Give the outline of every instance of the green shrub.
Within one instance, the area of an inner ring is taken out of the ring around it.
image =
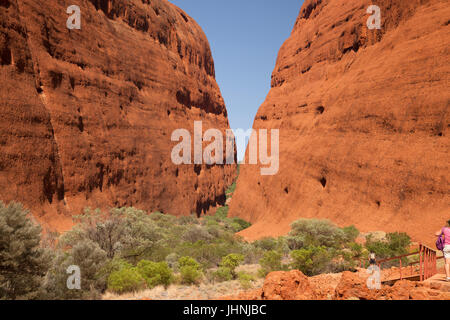
[[[231,224],[230,224],[234,232],[239,232],[248,228],[251,227],[251,223],[248,222],[242,219],[236,217],[231,219]]]
[[[48,262],[49,258],[44,249],[40,248],[41,234],[41,227],[29,217],[29,212],[23,208],[21,204],[11,203],[6,207],[0,200],[0,299],[28,299],[37,298],[41,284],[49,267]]]
[[[235,182],[231,185],[230,185],[226,191],[227,198],[231,197],[231,196],[235,191],[237,183]]]
[[[164,285],[166,288],[173,280],[173,273],[166,262],[154,262],[146,260],[141,260],[137,265],[137,270],[140,274],[145,280],[148,288],[152,288],[159,285]]]
[[[113,292],[120,294],[131,292],[135,292],[145,288],[145,280],[138,271],[137,268],[123,268],[118,271],[112,272],[109,277],[108,282],[108,289]]]
[[[185,266],[180,268],[181,279],[182,283],[187,284],[197,284],[202,276],[202,272],[198,269],[194,267],[190,266]]]
[[[407,254],[411,241],[410,237],[405,233],[400,233],[396,232],[387,234],[386,241],[380,240],[373,240],[373,236],[368,236],[366,239],[365,248],[371,253],[375,253],[377,260],[390,258],[396,256]],[[389,267],[394,266],[398,264],[398,260],[394,260],[383,264],[383,267]],[[407,260],[406,258],[402,262],[406,264]]]
[[[348,247],[351,252],[353,256],[353,257],[357,258],[361,258],[363,257],[364,247],[363,245],[353,242],[350,242],[348,245]]]
[[[299,249],[312,246],[317,247],[322,246],[340,248],[347,240],[347,236],[344,231],[327,220],[305,219],[301,219],[292,223],[290,232],[287,239],[289,246],[292,250]]]
[[[330,270],[330,266],[333,256],[327,251],[326,247],[320,246],[322,247],[310,247],[292,251],[291,254],[291,258],[293,259],[292,266],[293,269],[297,269],[301,271],[308,276],[312,276],[324,273]]]
[[[226,267],[219,267],[214,273],[214,279],[220,282],[228,281],[233,280],[233,275],[231,269]]]
[[[181,279],[182,283],[187,284],[196,284],[202,276],[202,273],[200,269],[200,264],[194,259],[190,257],[181,257],[178,262],[179,267],[181,276]]]
[[[165,260],[168,265],[172,270],[177,271],[179,266],[178,264],[179,256],[175,253],[170,253],[170,254],[166,256]]]
[[[268,273],[275,271],[280,271],[285,269],[282,265],[282,254],[276,251],[272,250],[271,251],[265,252],[262,259],[259,262],[260,266],[261,264],[261,269],[259,270],[259,274],[261,277],[265,277]]]
[[[212,237],[210,233],[202,226],[196,225],[189,225],[182,235],[182,240],[194,243],[198,241],[207,241],[212,239]]]
[[[220,220],[224,220],[228,215],[229,207],[227,206],[223,206],[225,207],[221,207],[216,210],[215,217],[219,219]]]
[[[252,282],[256,280],[255,276],[252,275],[244,272],[239,272],[238,275],[238,279],[242,288],[245,290],[251,289],[253,286],[252,287]]]
[[[403,255],[408,253],[408,250],[411,244],[411,239],[406,233],[402,233],[397,232],[393,233],[389,233],[387,234],[387,238],[389,245],[390,250],[396,255]]]
[[[345,227],[342,229],[345,235],[345,241],[348,242],[355,242],[356,238],[358,237],[360,233],[358,229],[354,226],[353,225],[351,226]]]
[[[182,257],[178,260],[178,264],[180,268],[188,266],[193,267],[198,269],[200,266],[200,265],[196,260],[191,257],[184,256],[186,257]]]
[[[255,246],[262,249],[266,251],[270,251],[275,250],[277,249],[278,243],[276,239],[275,238],[267,237],[262,239],[261,239],[254,242],[254,246]]]
[[[110,273],[107,269],[111,264],[107,262],[106,253],[95,242],[88,240],[82,240],[76,244],[73,248],[67,251],[58,251],[53,259],[51,267],[46,276],[46,280],[43,289],[43,299],[50,300],[55,300],[62,299],[66,300],[73,299],[97,299],[101,297],[101,293],[107,288],[107,280]],[[66,282],[68,277],[67,270],[70,265],[79,266],[81,273],[81,290],[71,290],[67,288]]]
[[[234,274],[236,268],[244,261],[244,257],[242,255],[238,254],[230,254],[222,258],[221,266],[225,268],[229,268]]]

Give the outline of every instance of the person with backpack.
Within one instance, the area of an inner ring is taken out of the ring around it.
[[[446,222],[448,224],[439,231],[435,233],[438,238],[436,245],[438,249],[443,251],[445,260],[445,265],[446,279],[449,283],[450,281],[450,220]]]

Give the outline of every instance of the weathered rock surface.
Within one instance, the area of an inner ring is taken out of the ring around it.
[[[83,0],[77,2],[81,9],[81,30],[70,30],[65,26],[68,18],[66,2],[58,1],[20,0],[0,0],[0,199],[7,202],[13,200],[23,202],[41,221],[57,229],[67,229],[71,224],[71,214],[79,214],[85,206],[96,207],[131,206],[179,215],[206,212],[212,206],[225,203],[225,188],[234,180],[235,166],[175,165],[171,162],[171,150],[177,142],[171,142],[171,134],[175,129],[184,128],[193,132],[193,120],[203,120],[203,131],[212,128],[224,130],[229,127],[225,105],[215,79],[214,65],[208,42],[201,28],[183,11],[164,0]]]
[[[324,274],[309,278],[296,270],[288,272],[274,272],[269,274],[266,278],[263,287],[260,289],[239,293],[238,295],[229,297],[223,297],[222,300],[450,300],[450,292],[443,290],[428,288],[422,283],[404,280],[396,282],[392,287],[383,285],[381,289],[377,290],[372,290],[367,287],[367,271],[362,269],[358,272],[344,272],[340,274]]]
[[[381,8],[382,30],[369,30],[365,24],[370,15],[365,12],[372,2],[364,0],[306,0],[291,35],[281,48],[272,78],[272,88],[255,119],[254,128],[280,129],[280,171],[275,176],[260,176],[260,166],[243,165],[230,208],[231,215],[250,220],[254,225],[241,234],[249,239],[286,234],[290,229],[290,223],[299,218],[326,218],[342,226],[354,224],[363,232],[376,230],[408,232],[416,240],[434,244],[434,234],[449,218],[450,189],[449,178],[450,141],[449,137],[450,75],[450,8],[448,1],[430,0],[381,0],[376,3]]]

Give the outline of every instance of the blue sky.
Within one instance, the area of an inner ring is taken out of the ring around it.
[[[270,89],[271,74],[274,68],[278,52],[282,44],[290,35],[302,4],[303,0],[181,0],[168,0],[185,11],[201,26],[209,40],[215,63],[216,77],[227,107],[231,128],[236,129],[240,128],[246,130],[252,127],[254,118],[259,107],[263,102]],[[238,158],[242,159],[244,148],[238,148]]]

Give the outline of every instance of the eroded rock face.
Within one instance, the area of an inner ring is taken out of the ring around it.
[[[287,272],[273,272],[268,274],[261,289],[258,289],[240,293],[235,296],[228,297],[224,297],[220,300],[446,300],[450,299],[450,293],[445,289],[430,288],[424,283],[402,280],[397,282],[392,286],[382,285],[379,290],[368,289],[367,282],[368,275],[366,270],[361,269],[357,272],[345,272],[338,274],[324,274],[309,278],[304,275],[301,271],[295,270]]]
[[[71,226],[70,214],[79,214],[84,207],[134,206],[151,211],[156,210],[176,215],[199,214],[207,212],[210,207],[225,202],[225,188],[232,182],[235,172],[234,166],[174,165],[171,160],[171,150],[178,142],[171,142],[171,135],[174,129],[183,128],[193,132],[194,120],[203,120],[203,129],[216,128],[223,131],[229,127],[225,105],[215,79],[214,65],[208,42],[201,28],[183,11],[164,0],[90,0],[78,1],[81,11],[81,30],[69,30],[65,24],[69,16],[64,1],[4,0],[0,2],[0,113],[0,199],[7,202],[13,200],[23,202],[42,221],[57,229],[65,229]]]
[[[276,176],[260,176],[260,166],[243,165],[230,209],[231,214],[251,221],[255,225],[241,234],[249,239],[286,234],[290,229],[290,223],[300,218],[326,218],[342,226],[354,224],[362,231],[383,230],[387,232],[404,231],[417,240],[434,243],[434,233],[449,217],[449,124],[450,30],[449,24],[450,8],[446,1],[430,0],[421,1],[381,0],[376,3],[381,8],[382,30],[369,30],[365,24],[370,15],[365,12],[372,2],[363,0],[309,0],[304,3],[291,36],[281,48],[272,78],[272,89],[255,117],[254,129],[280,129],[280,170]]]

